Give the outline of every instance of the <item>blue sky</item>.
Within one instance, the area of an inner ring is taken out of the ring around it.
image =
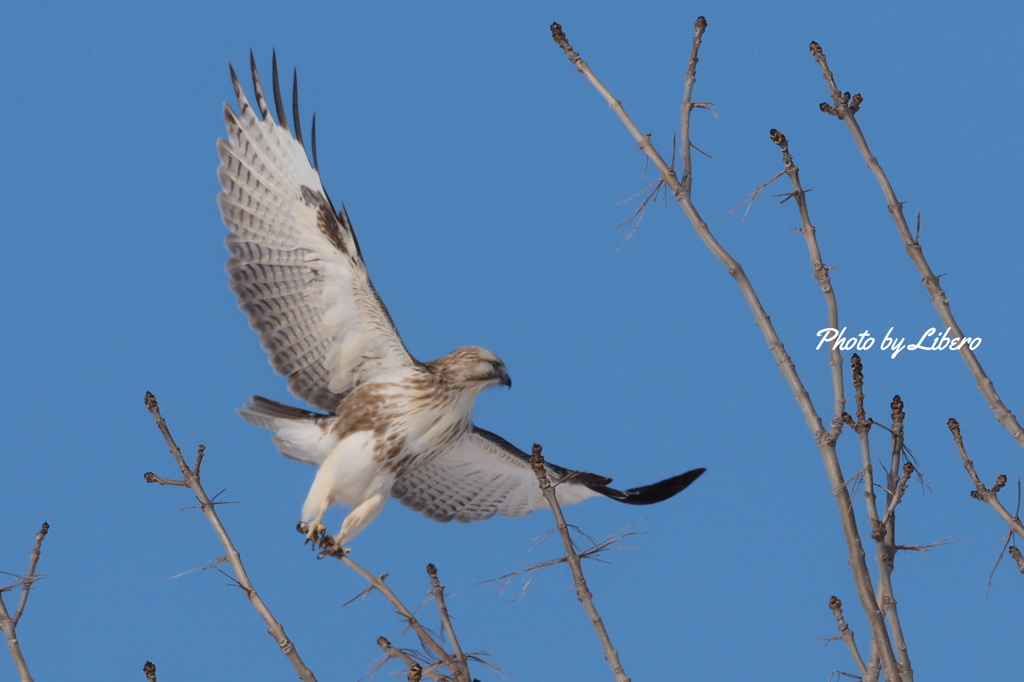
[[[0,571],[23,571],[39,523],[50,522],[38,585],[18,633],[36,679],[142,679],[141,664],[153,660],[162,679],[291,679],[292,670],[241,593],[213,571],[194,571],[224,553],[187,491],[146,485],[143,472],[177,472],[141,400],[153,390],[181,446],[207,445],[204,483],[232,504],[220,510],[258,588],[320,680],[361,678],[379,654],[377,636],[411,646],[390,606],[377,594],[339,609],[366,585],[335,561],[316,561],[293,528],[314,470],[277,455],[267,435],[233,413],[253,392],[293,403],[228,291],[217,196],[215,140],[224,133],[220,106],[232,96],[226,61],[245,67],[250,46],[268,75],[272,47],[286,71],[299,70],[304,116],[316,112],[324,186],[348,207],[373,278],[413,354],[427,360],[469,343],[491,348],[506,362],[516,388],[484,393],[475,420],[524,448],[538,441],[552,461],[613,476],[626,488],[704,465],[709,472],[679,498],[641,510],[598,499],[568,510],[569,520],[600,538],[642,518],[628,548],[586,565],[599,608],[632,679],[820,679],[854,667],[836,634],[827,599],[839,595],[862,644],[869,634],[856,603],[834,503],[813,439],[734,283],[699,242],[676,205],[652,207],[630,241],[617,229],[653,175],[624,128],[549,38],[553,19],[665,154],[671,147],[694,18],[708,17],[695,99],[711,101],[718,116],[696,112],[692,141],[713,158],[695,157],[694,199],[712,230],[747,270],[819,409],[831,409],[826,352],[813,349],[826,318],[792,204],[763,196],[746,217],[729,211],[782,166],[768,129],[788,135],[848,329],[915,337],[939,322],[844,125],[817,110],[828,93],[806,45],[820,41],[842,88],[864,93],[860,122],[910,216],[922,211],[922,242],[965,330],[984,339],[978,354],[1009,408],[1024,414],[1020,353],[1021,229],[1021,9],[1014,4],[906,3],[446,3],[124,3],[89,8],[79,3],[8,3],[0,13],[0,75],[7,133],[0,137],[4,247],[0,253],[5,380],[0,479]],[[983,665],[992,679],[1008,679],[1024,583],[1008,561],[986,585],[1006,527],[976,500],[944,423],[956,416],[984,481],[1024,471],[1020,450],[992,416],[958,355],[907,351],[894,359],[873,349],[865,357],[870,415],[885,421],[893,393],[906,401],[907,441],[926,476],[899,509],[900,543],[963,540],[928,553],[900,554],[894,580],[913,665],[923,679],[968,679]],[[610,678],[564,567],[542,573],[522,598],[477,583],[556,555],[557,543],[533,544],[553,524],[548,513],[470,525],[436,524],[394,503],[354,542],[354,558],[389,581],[413,608],[425,601],[427,562],[437,564],[465,649],[494,652],[491,660],[515,680]],[[849,432],[840,441],[845,474],[854,475],[859,452]],[[880,457],[889,442],[878,428],[872,444]],[[15,673],[0,655],[0,680]]]

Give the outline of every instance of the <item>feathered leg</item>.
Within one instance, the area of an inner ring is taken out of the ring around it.
[[[371,495],[363,501],[354,506],[345,519],[335,540],[336,547],[342,547],[343,541],[349,541],[361,531],[382,511],[389,496],[386,492],[378,492]]]

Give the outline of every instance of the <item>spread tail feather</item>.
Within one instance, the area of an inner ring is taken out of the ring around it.
[[[273,431],[272,439],[281,454],[298,461],[318,465],[323,463],[327,456],[337,443],[329,420],[332,416],[317,413],[286,405],[260,396],[252,396],[250,402],[237,410],[245,421],[255,426]]]

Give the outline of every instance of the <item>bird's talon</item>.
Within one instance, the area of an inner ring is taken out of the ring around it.
[[[301,522],[297,524],[297,530],[306,536],[306,545],[311,543],[315,546],[322,546],[324,539],[330,537],[326,533],[326,527],[321,524],[309,524]]]
[[[317,557],[321,559],[330,556],[339,558],[351,552],[350,548],[337,545],[331,537],[327,536],[321,544],[321,550]]]

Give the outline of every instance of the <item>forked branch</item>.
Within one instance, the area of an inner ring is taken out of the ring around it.
[[[24,612],[30,592],[34,583],[42,578],[36,571],[41,554],[41,546],[49,530],[49,524],[44,522],[35,537],[35,542],[31,552],[28,570],[24,575],[16,575],[14,580],[0,587],[0,629],[4,634],[13,660],[18,671],[21,682],[29,682],[33,680],[21,648],[16,629]],[[13,616],[10,615],[3,598],[5,592],[12,591],[20,586],[21,590],[19,601]]]
[[[997,514],[1006,522],[1012,532],[1024,540],[1024,527],[1019,516],[1010,513],[998,499],[998,492],[1005,484],[1006,480],[1005,476],[1000,476],[991,490],[981,480],[975,469],[973,461],[969,459],[964,444],[959,423],[953,417],[946,422],[962,459],[963,464],[974,484],[975,490],[971,491],[971,497],[984,502],[994,509]]]
[[[872,628],[875,646],[889,680],[900,680],[900,672],[882,613],[878,606],[850,498],[835,449],[835,434],[825,428],[793,363],[740,263],[718,242],[692,202],[690,185],[679,181],[646,135],[641,133],[622,105],[599,80],[589,66],[570,44],[561,26],[556,23],[551,26],[553,38],[573,64],[598,91],[620,118],[640,148],[661,172],[666,184],[689,219],[697,235],[720,261],[737,283],[781,371],[799,404],[821,454],[837,505],[859,599]],[[708,23],[701,17],[696,24],[688,81],[696,79],[696,54]],[[690,145],[688,120],[681,132],[680,149],[687,150]],[[693,107],[683,106],[684,121],[692,112]],[[686,98],[691,94],[688,86]]]
[[[876,561],[879,573],[876,591],[879,609],[887,619],[890,627],[902,682],[913,682],[914,673],[898,612],[891,576],[895,569],[896,540],[895,535],[895,508],[902,496],[902,492],[892,496],[892,502],[887,502],[885,522],[879,517],[872,462],[868,433],[874,422],[867,417],[865,407],[863,363],[857,354],[851,356],[852,373],[857,409],[857,419],[854,427],[858,434],[862,453],[862,471],[865,489],[864,493],[872,537],[875,543]],[[894,425],[893,431],[895,440],[897,429],[902,430],[903,404],[897,395],[892,402]],[[904,474],[908,477],[913,471],[912,465]],[[886,479],[891,485],[892,471]],[[900,437],[900,452],[902,452],[902,441]]]
[[[884,521],[880,519],[875,491],[874,472],[868,436],[873,423],[867,416],[865,405],[863,362],[857,353],[851,356],[851,377],[855,392],[856,419],[845,413],[845,393],[842,368],[842,355],[834,343],[830,352],[830,365],[833,385],[834,411],[829,436],[833,441],[838,438],[844,423],[849,423],[857,434],[861,451],[861,475],[864,485],[864,495],[869,524],[875,545],[879,577],[875,592],[878,609],[889,621],[903,682],[913,682],[913,671],[897,610],[890,576],[894,569],[895,543],[894,511],[905,490],[905,484],[895,499],[888,499]],[[801,222],[800,232],[804,235],[812,265],[812,273],[823,292],[828,313],[828,328],[839,329],[838,305],[828,268],[824,263],[806,200],[806,194],[799,177],[799,169],[793,159],[787,138],[779,130],[771,129],[770,136],[782,153],[784,171],[789,178],[793,188],[792,194],[799,211]],[[866,679],[877,678],[877,657],[878,645],[882,638],[888,639],[888,632],[877,629],[878,620],[873,625],[874,645],[868,667],[864,668],[858,652],[854,652],[854,658]],[[897,422],[894,410],[894,440],[899,431],[899,446],[893,467],[897,466],[902,449],[902,416]]]
[[[385,582],[386,575],[377,576],[367,570],[353,560],[346,549],[338,547],[333,537],[325,534],[319,541],[321,549],[320,557],[330,556],[337,559],[361,576],[391,603],[413,631],[416,633],[424,647],[432,651],[438,658],[438,662],[450,671],[455,680],[463,682],[470,682],[468,667],[465,666],[465,657],[459,658],[447,652],[444,648]],[[304,523],[298,526],[299,532],[304,534],[308,531]],[[453,630],[451,630],[452,640],[456,642]],[[443,676],[437,676],[437,679],[449,679]],[[423,670],[424,675],[429,671]]]
[[[388,659],[394,658],[402,661],[407,667],[407,679],[411,682],[419,682],[425,676],[431,679],[438,680],[438,682],[451,682],[450,678],[428,669],[424,669],[418,662],[416,662],[408,652],[402,649],[394,647],[388,639],[382,636],[377,639],[377,643],[384,652],[386,659],[380,663],[381,667]]]
[[[188,487],[192,490],[200,506],[224,547],[236,581],[267,625],[268,631],[295,669],[300,679],[306,682],[315,682],[316,678],[301,659],[294,644],[287,636],[282,625],[275,618],[250,581],[240,556],[217,513],[216,505],[203,488],[200,479],[200,468],[205,450],[203,446],[199,447],[194,467],[189,466],[172,436],[160,410],[154,395],[147,391],[145,398],[146,407],[154,418],[157,426],[164,438],[182,474],[182,480],[161,478],[150,472],[144,474],[147,482]]]
[[[377,638],[377,644],[385,653],[388,658],[396,658],[404,662],[411,669],[417,665],[412,657],[402,649],[394,647],[390,641],[385,637],[382,636]]]
[[[828,85],[833,104],[821,103],[821,110],[835,116],[846,123],[864,160],[875,177],[885,198],[899,235],[905,246],[907,253],[922,277],[922,282],[941,321],[949,330],[952,337],[962,340],[965,336],[952,312],[949,300],[925,257],[918,235],[912,234],[903,211],[903,204],[899,201],[891,184],[876,157],[872,154],[865,137],[856,119],[856,114],[864,100],[860,94],[853,95],[839,90],[822,48],[817,42],[810,42],[811,54],[822,70],[824,78]],[[999,396],[992,381],[987,375],[977,357],[969,345],[961,344],[959,351],[996,418],[1019,444],[1024,448],[1024,429]]]

